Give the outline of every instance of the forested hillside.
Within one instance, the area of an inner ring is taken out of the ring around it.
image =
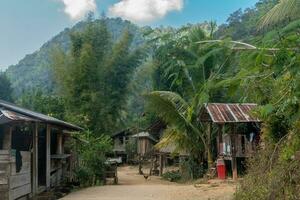
[[[62,48],[66,52],[70,50],[71,42],[70,38],[70,34],[74,32],[82,32],[86,28],[88,21],[83,21],[78,23],[72,28],[67,28],[44,44],[40,49],[33,53],[25,56],[18,64],[9,67],[6,72],[12,84],[12,88],[14,89],[14,96],[18,97],[25,92],[27,93],[32,90],[37,90],[39,89],[46,93],[52,93],[55,89],[53,79],[53,71],[50,66],[51,64],[51,53],[53,49],[58,48]],[[134,40],[132,44],[134,48],[135,47],[140,45],[144,42],[141,33],[140,28],[133,24],[128,21],[125,21],[119,18],[114,19],[106,18],[105,20],[113,41],[118,40],[123,32],[123,31],[128,29],[130,32],[134,34]],[[92,23],[99,23],[99,20],[96,20]]]

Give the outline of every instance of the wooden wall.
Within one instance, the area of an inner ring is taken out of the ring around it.
[[[153,147],[153,142],[147,138],[141,137],[143,138],[138,138],[138,143],[137,148],[138,146],[137,153],[143,156],[144,155],[152,151]]]
[[[4,198],[2,199],[8,199],[9,197],[9,182],[10,164],[10,155],[9,150],[0,150],[0,196]]]
[[[12,146],[12,130],[13,124],[5,125],[0,134],[3,134],[2,149],[0,149],[0,200],[14,200],[20,197],[27,196],[33,196],[41,192],[40,187],[38,184],[38,134],[39,128],[37,122],[34,127],[31,147],[33,152],[27,151],[22,151],[16,152]],[[46,162],[45,166],[46,170],[46,186],[43,185],[44,190],[48,190],[52,187],[59,186],[63,179],[71,178],[70,166],[73,159],[71,159],[69,154],[64,154],[65,142],[66,138],[60,129],[57,129],[57,136],[53,142],[58,145],[51,156],[51,148],[50,141],[54,133],[51,133],[51,127],[47,125],[46,137],[47,135],[46,144]],[[20,169],[17,173],[16,158],[17,157],[22,159],[22,164]],[[72,169],[76,167],[74,165]]]
[[[29,152],[21,151],[22,162],[22,166],[20,171],[16,173],[16,159],[15,155],[11,155],[11,152],[8,150],[0,150],[0,193],[1,197],[5,197],[2,199],[6,199],[13,200],[20,197],[27,195],[31,193],[31,153]]]
[[[22,166],[20,171],[16,173],[16,167],[15,156],[11,157],[13,161],[11,164],[11,174],[9,180],[9,186],[10,190],[9,195],[10,193],[10,199],[15,199],[20,197],[31,193],[31,153],[29,152],[21,151],[22,162]]]
[[[252,155],[255,151],[255,146],[254,141],[250,142],[246,137],[246,135],[240,134],[236,134],[238,135],[234,135],[235,139],[236,153],[236,157],[248,157]],[[222,136],[222,142],[223,143],[219,144],[220,150],[219,154],[230,156],[231,154],[231,148],[230,148],[232,144],[231,138],[229,134],[226,134]],[[244,141],[244,143],[241,142]]]
[[[121,137],[115,137],[114,140],[114,149],[112,150],[120,152],[125,152],[126,150],[125,145],[126,147],[126,140],[125,135],[123,138],[123,136]]]

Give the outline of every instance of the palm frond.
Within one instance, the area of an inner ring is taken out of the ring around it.
[[[155,146],[155,148],[160,149],[167,149],[173,153],[178,153],[178,152],[186,149],[188,142],[186,142],[188,139],[186,133],[179,132],[176,128],[174,128],[168,127],[164,132],[162,137],[160,141]]]
[[[185,130],[186,126],[188,122],[185,116],[188,106],[184,99],[183,99],[177,94],[172,92],[164,91],[154,91],[147,95],[148,104],[147,108],[162,118],[169,124],[179,127],[180,130]]]
[[[146,97],[148,101],[147,109],[153,112],[163,119],[169,126],[176,127],[177,131],[188,134],[192,137],[195,135],[199,136],[202,141],[204,146],[206,146],[206,141],[203,135],[198,128],[194,126],[190,120],[189,111],[191,108],[187,102],[179,95],[173,92],[165,91],[154,91],[147,95]]]
[[[297,16],[299,12],[300,5],[299,0],[280,0],[280,2],[276,5],[265,15],[263,17],[260,21],[259,23],[259,27],[257,28],[261,29],[267,26],[273,25],[277,23],[282,21],[287,18],[293,18]]]

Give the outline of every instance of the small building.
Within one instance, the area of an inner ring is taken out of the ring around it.
[[[159,170],[159,174],[160,176],[164,173],[165,169],[168,165],[173,165],[177,163],[179,164],[181,162],[185,159],[189,157],[190,155],[187,151],[183,150],[178,151],[176,148],[176,144],[175,143],[173,144],[169,144],[169,145],[162,148],[161,149],[160,147],[156,153],[158,157],[159,161],[159,165],[160,169]]]
[[[13,104],[0,100],[0,194],[1,200],[12,200],[24,197],[33,197],[40,193],[58,185],[64,180],[71,179],[75,161],[69,144],[72,139],[70,132],[79,131],[83,129],[77,126],[40,113],[35,112],[25,109]]]
[[[153,148],[157,141],[149,132],[140,132],[140,133],[133,135],[132,138],[136,138],[137,140],[137,154],[143,157],[148,155],[154,152],[154,148]]]
[[[128,130],[125,130],[118,132],[114,134],[111,136],[113,140],[113,151],[115,155],[113,156],[121,157],[122,159],[122,163],[127,162],[127,155],[128,157],[126,150],[126,146],[128,143],[130,139],[130,131]]]
[[[208,124],[208,136],[212,134],[214,128],[216,129],[217,133],[216,147],[217,151],[217,157],[223,159],[229,163],[232,173],[233,179],[236,180],[238,176],[238,168],[240,168],[241,161],[245,160],[245,158],[252,156],[255,152],[260,139],[260,125],[261,121],[256,117],[252,113],[258,105],[254,104],[246,103],[240,104],[209,103],[204,105],[203,109],[201,110],[199,119],[203,123]]]

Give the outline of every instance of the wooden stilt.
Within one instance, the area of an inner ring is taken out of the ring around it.
[[[163,163],[164,165],[163,160],[163,156],[161,153],[159,156],[159,168],[160,166],[159,172],[159,176],[162,176],[163,172]]]
[[[142,175],[143,174],[142,167],[142,157],[140,153],[139,155],[139,159],[138,157],[139,161],[139,174]]]
[[[208,154],[207,158],[209,171],[211,167],[212,169],[213,164],[212,155],[212,143],[211,139],[212,141],[211,135],[212,137],[212,123],[210,122],[208,123],[207,138],[207,147]]]
[[[50,184],[51,184],[51,154],[51,127],[48,123],[47,125],[46,134],[46,186],[47,190],[49,190],[51,186]]]
[[[231,151],[232,157],[231,155],[232,159],[231,161],[232,167],[232,177],[234,181],[237,181],[238,175],[237,171],[237,167],[236,150],[237,150],[236,147],[236,128],[234,124],[232,125],[231,142]]]
[[[33,145],[32,166],[32,191],[34,197],[38,192],[38,123],[36,122],[34,127],[33,138]]]
[[[223,125],[218,125],[218,135],[217,139],[218,147],[217,145],[218,155],[220,155],[223,151],[223,139],[222,135],[223,131]]]

